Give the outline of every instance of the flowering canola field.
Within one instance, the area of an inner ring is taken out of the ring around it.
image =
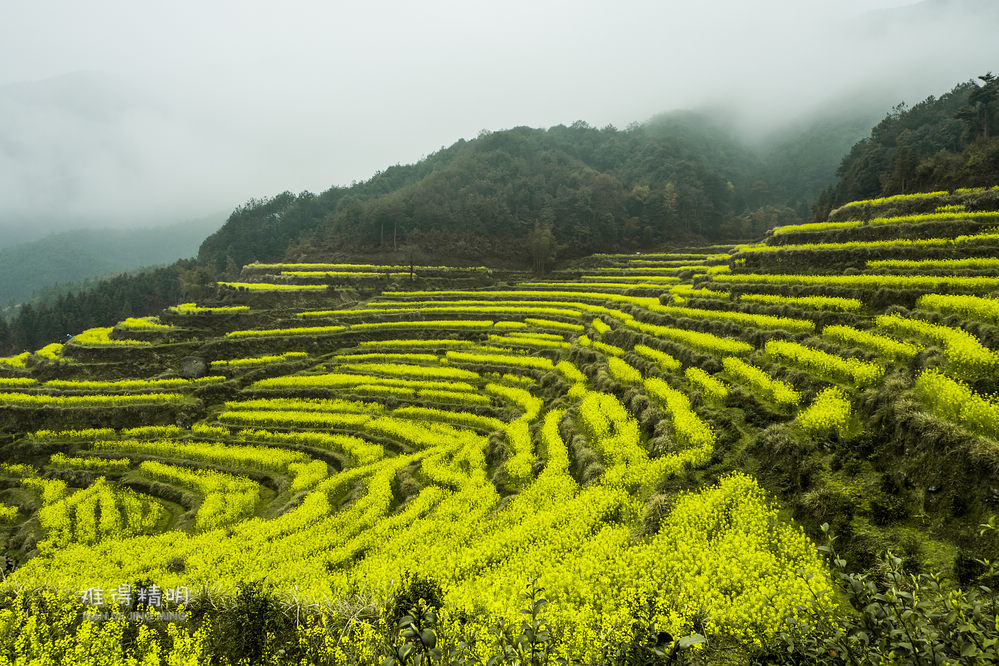
[[[860,227],[846,222],[778,229],[768,244],[645,255],[601,255],[582,270],[496,288],[423,289],[403,267],[344,264],[259,264],[247,268],[241,281],[222,284],[219,303],[181,304],[154,317],[83,333],[59,347],[0,360],[0,412],[18,458],[0,466],[0,512],[9,545],[31,556],[5,580],[7,594],[67,594],[99,610],[121,586],[151,580],[161,590],[185,590],[185,599],[233,595],[248,581],[268,581],[278,595],[327,612],[359,599],[385,609],[412,572],[433,580],[443,595],[438,632],[443,642],[473,641],[483,658],[489,657],[490,626],[519,619],[525,588],[544,588],[547,621],[558,631],[566,658],[596,663],[608,646],[632,641],[637,608],[645,608],[650,629],[676,637],[695,634],[752,648],[772,643],[792,621],[838,604],[825,558],[754,477],[731,462],[731,454],[759,436],[760,425],[740,415],[748,404],[804,441],[839,441],[861,430],[862,398],[900,371],[925,411],[979,438],[999,437],[999,403],[972,387],[996,371],[997,353],[965,321],[999,321],[995,259],[925,265],[911,258],[912,245],[886,243],[898,255],[853,274],[764,272],[745,268],[745,257],[817,250],[824,231]],[[386,633],[385,621],[355,617],[349,631],[324,642],[322,660],[373,659]],[[33,658],[69,654],[65,643],[13,639],[33,618],[27,600],[20,610],[0,610],[0,652]],[[330,306],[325,279],[393,279],[373,299]],[[84,621],[68,644],[120,642],[121,625]],[[193,625],[175,625],[171,650],[198,656],[205,643]],[[886,311],[876,294],[894,288],[911,307]],[[929,348],[936,366],[915,374],[906,364]],[[180,374],[183,358],[204,360],[202,373]],[[274,290],[293,295],[279,307],[261,299]],[[128,375],[135,358],[147,359],[148,376]],[[316,638],[317,627],[301,625],[303,640]],[[912,224],[912,219],[891,218],[882,225]],[[446,277],[447,267],[420,267]]]

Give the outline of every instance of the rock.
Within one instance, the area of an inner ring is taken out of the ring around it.
[[[203,377],[207,374],[208,364],[202,357],[189,356],[181,359],[178,370],[178,374],[185,379],[194,379]]]

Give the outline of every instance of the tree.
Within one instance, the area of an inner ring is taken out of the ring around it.
[[[13,351],[13,340],[9,325],[4,317],[0,314],[0,355],[9,353]]]
[[[411,281],[415,279],[415,266],[422,261],[424,257],[424,253],[421,247],[417,244],[413,242],[408,242],[399,246],[399,250],[403,255],[405,259],[405,263],[409,265],[410,279]]]
[[[237,279],[240,275],[241,269],[233,258],[231,254],[226,256],[226,263],[223,275],[227,278],[233,280]]]
[[[551,224],[536,221],[532,230],[528,236],[528,246],[533,262],[534,271],[538,273],[546,272],[555,258],[556,252],[556,243]]]
[[[916,175],[917,160],[908,147],[902,146],[896,152],[892,160],[891,170],[888,174],[883,185],[883,191],[887,194],[899,194],[908,192]]]
[[[968,96],[967,104],[959,110],[957,116],[965,122],[966,129],[970,139],[980,138],[988,141],[990,137],[993,119],[996,104],[999,99],[999,78],[990,72],[977,78],[982,81],[983,85],[975,86]]]
[[[204,264],[200,264],[189,268],[178,267],[178,276],[180,293],[183,299],[196,301],[211,296],[215,290],[215,276],[210,266]]]

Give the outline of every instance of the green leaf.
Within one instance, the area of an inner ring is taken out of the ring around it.
[[[429,628],[425,628],[420,634],[420,640],[426,647],[430,648],[434,648],[436,645],[436,636],[433,630]]]

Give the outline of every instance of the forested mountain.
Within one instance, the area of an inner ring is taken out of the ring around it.
[[[581,122],[545,130],[523,127],[483,134],[471,141],[462,140],[411,166],[394,166],[365,182],[348,188],[335,187],[318,195],[285,193],[264,201],[252,201],[235,211],[224,227],[203,243],[198,259],[222,272],[255,260],[266,261],[289,257],[327,256],[338,251],[397,251],[402,244],[419,246],[425,253],[470,261],[524,261],[529,237],[537,225],[552,231],[560,257],[574,257],[597,251],[626,250],[687,238],[714,241],[749,237],[764,231],[763,217],[749,215],[763,206],[782,207],[803,188],[764,177],[761,156],[725,131],[695,113],[668,113],[624,130],[595,128]]]
[[[252,202],[237,210],[223,228],[204,243],[198,258],[221,271],[256,260],[276,260],[290,250],[298,256],[341,250],[392,250],[405,243],[417,243],[469,260],[492,255],[503,260],[522,256],[525,240],[537,221],[551,225],[558,241],[571,255],[628,243],[659,241],[662,223],[686,218],[690,230],[705,229],[716,233],[726,213],[733,212],[734,201],[726,182],[739,179],[727,165],[710,166],[706,158],[677,140],[651,139],[649,130],[598,130],[581,123],[544,130],[521,128],[485,134],[471,141],[460,141],[413,166],[396,166],[353,188],[333,188],[319,195],[285,193],[267,201]]]
[[[999,182],[999,78],[990,73],[979,77],[978,82],[964,82],[939,98],[931,97],[911,107],[901,104],[892,109],[871,131],[870,136],[857,143],[844,158],[837,173],[839,181],[822,192],[813,210],[817,219],[825,219],[831,210],[849,201],[910,192],[991,185]]]

